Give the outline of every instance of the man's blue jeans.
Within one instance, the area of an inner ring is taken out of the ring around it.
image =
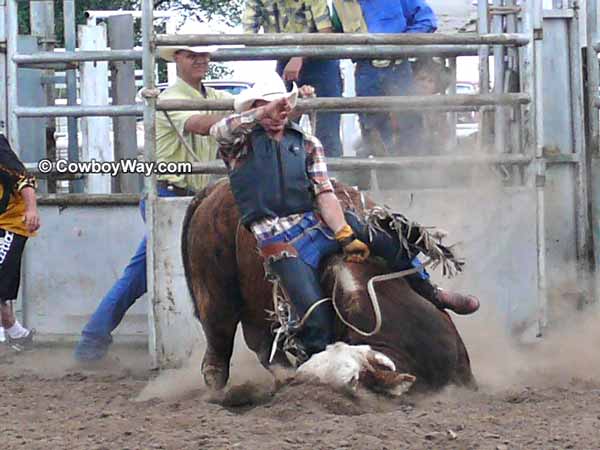
[[[359,115],[363,131],[372,130],[378,130],[391,156],[404,156],[413,154],[419,146],[422,124],[421,116],[414,112],[395,113],[397,120],[397,130],[393,129],[390,112],[360,113]],[[356,90],[357,96],[403,96],[410,95],[413,90],[413,75],[410,63],[405,61],[400,64],[393,64],[386,68],[376,68],[367,60],[359,60],[356,65]],[[394,143],[394,134],[397,134],[397,147]]]
[[[305,59],[303,65],[299,78],[297,83],[299,87],[303,85],[310,85],[314,87],[317,97],[341,97],[342,93],[342,83],[340,73],[339,60],[317,60]],[[316,117],[316,132],[313,132],[321,142],[327,157],[341,157],[343,153],[342,145],[340,135],[340,114],[336,112],[319,112]],[[281,75],[288,60],[284,61],[279,61],[277,65],[277,72]]]
[[[112,341],[111,333],[120,323],[126,312],[147,290],[146,257],[146,248],[147,240],[145,234],[135,253],[124,270],[122,275],[103,298],[83,330],[81,339],[75,349],[75,358],[82,360],[89,360],[102,359]],[[161,187],[157,195],[164,197],[172,197],[176,194]],[[140,201],[140,211],[145,223],[145,198]]]

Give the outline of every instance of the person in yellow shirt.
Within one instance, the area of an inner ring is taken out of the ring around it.
[[[122,275],[104,297],[82,331],[82,336],[75,348],[74,356],[77,361],[86,363],[100,360],[104,358],[112,341],[111,333],[120,323],[126,312],[147,290],[146,267],[146,237],[144,236],[136,252],[125,269]],[[158,111],[156,121],[157,161],[169,162],[186,161],[205,161],[216,159],[217,147],[216,141],[208,135],[211,126],[225,115],[210,112],[184,111]],[[230,94],[207,87],[202,82],[208,70],[210,55],[216,47],[198,47],[176,46],[159,48],[158,55],[168,62],[175,62],[177,71],[177,79],[175,83],[160,94],[160,99],[180,99],[184,100],[205,99],[217,99],[230,97]],[[191,196],[203,189],[208,183],[209,179],[208,175],[182,175],[168,174],[157,177],[157,193],[161,197]],[[145,221],[145,200],[140,203],[142,215]]]
[[[35,178],[27,173],[25,167],[11,148],[9,143],[5,136],[0,134],[0,312],[1,324],[5,331],[8,344],[16,350],[20,351],[29,347],[32,343],[35,330],[28,330],[15,318],[12,303],[17,297],[20,283],[21,265],[21,259],[27,239],[35,235],[40,226],[40,220],[37,208],[35,190],[37,186]]]

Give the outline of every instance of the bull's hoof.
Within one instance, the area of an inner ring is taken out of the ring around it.
[[[226,386],[229,376],[229,372],[228,368],[211,365],[206,365],[202,367],[202,372],[204,379],[205,383],[211,390],[216,391],[220,391]]]

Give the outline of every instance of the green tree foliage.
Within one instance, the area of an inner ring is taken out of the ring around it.
[[[154,5],[156,10],[167,10],[180,12],[182,17],[187,18],[194,18],[201,22],[209,22],[218,21],[230,27],[234,27],[240,23],[242,10],[243,0],[155,0]]]
[[[243,0],[154,0],[154,9],[175,12],[179,12],[182,20],[192,18],[202,22],[220,23],[226,26],[232,27],[240,24]],[[141,10],[141,0],[75,0],[76,18],[77,25],[86,23],[85,10]],[[62,9],[64,3],[60,0],[54,2],[55,10],[55,19],[57,46],[63,47],[64,27]],[[29,17],[29,2],[18,2],[19,8],[19,32],[23,34],[29,34],[30,30]]]
[[[200,22],[216,23],[226,27],[234,27],[240,23],[243,0],[154,0],[154,10],[177,12],[181,20],[181,24],[187,19],[194,19]],[[141,0],[75,0],[76,18],[76,25],[86,24],[85,10],[141,10]],[[54,2],[55,12],[56,47],[64,47],[64,35],[63,2],[58,0]],[[23,34],[30,34],[29,7],[29,2],[19,2],[19,32]],[[211,79],[224,78],[232,74],[232,70],[223,64],[216,63],[211,65],[207,78]],[[159,76],[161,80],[166,79],[166,67],[164,63],[159,63]],[[137,45],[141,45],[141,36],[138,23],[136,31],[139,41]],[[165,32],[159,28],[158,32]]]

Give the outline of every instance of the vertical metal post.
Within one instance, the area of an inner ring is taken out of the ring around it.
[[[506,123],[507,125],[506,116],[507,108],[498,105],[495,110],[494,119],[494,140],[496,153],[502,153],[506,152],[506,148],[505,139],[507,134]],[[494,93],[498,94],[502,94],[504,90],[504,79],[505,69],[504,46],[500,45],[494,45]],[[503,16],[497,14],[492,17],[492,33],[503,33]],[[501,7],[503,4],[503,0],[494,0],[494,6]]]
[[[533,0],[530,4],[532,8],[531,15],[532,22],[531,37],[533,44],[533,54],[534,104],[534,126],[535,132],[534,136],[536,163],[537,228],[536,226],[537,248],[538,292],[538,335],[542,336],[547,323],[547,294],[546,257],[545,210],[545,197],[546,163],[543,151],[544,134],[543,123],[543,43],[541,36],[543,25],[543,0]]]
[[[510,112],[506,115],[508,138],[511,141],[507,144],[511,153],[524,153],[522,142],[522,135],[520,123],[521,112],[520,108],[514,106],[506,109]],[[516,91],[514,84],[515,78],[520,72],[518,53],[518,49],[509,46],[506,50],[508,80],[504,79],[505,85],[504,92],[511,92]],[[517,33],[517,19],[516,14],[510,14],[506,16],[506,33]],[[521,184],[523,177],[522,168],[518,167],[514,167],[511,172],[517,181]],[[505,6],[514,8],[516,4],[515,0],[505,0]]]
[[[450,71],[450,77],[451,83],[448,90],[449,95],[456,95],[457,71],[457,57],[448,58],[448,63]],[[448,147],[455,150],[457,143],[456,129],[457,123],[457,116],[456,112],[449,112],[449,125],[451,130],[450,141]]]
[[[479,57],[479,91],[481,94],[485,94],[489,93],[489,46],[481,46],[478,53]],[[488,13],[488,0],[480,0],[478,3],[478,34],[489,34]],[[483,143],[486,147],[489,139],[488,132],[488,115],[485,108],[481,108],[479,115],[479,126],[478,141],[479,139],[480,149]]]
[[[53,51],[55,47],[55,31],[54,2],[51,0],[30,0],[30,11],[31,35],[36,36],[41,43],[40,48],[43,51]],[[57,159],[57,152],[55,139],[56,121],[55,117],[49,117],[46,122],[46,157],[52,160]],[[55,103],[55,88],[54,83],[46,83],[45,88],[46,104],[53,107]],[[48,192],[56,192],[57,182],[49,179],[47,182]],[[46,69],[43,73],[47,79],[52,79],[55,71]]]
[[[63,0],[64,38],[66,51],[74,51],[76,48],[76,30],[75,5],[74,0]],[[78,127],[77,118],[73,117],[67,117],[68,146],[68,159],[72,161],[79,161]],[[67,105],[72,106],[77,105],[77,78],[75,70],[65,70],[66,80]],[[70,192],[83,192],[83,182],[80,180],[74,180],[69,182]]]
[[[599,128],[599,112],[595,105],[595,101],[598,97],[600,82],[598,58],[598,54],[593,48],[598,39],[598,0],[587,0],[586,29],[587,90],[587,105],[588,121],[586,125],[588,130],[587,139],[587,162],[589,163],[591,180],[595,181],[590,184],[593,247],[594,263],[594,289],[596,295],[600,295],[600,184],[597,180],[600,175]]]
[[[578,157],[578,162],[575,167],[576,173],[576,211],[577,273],[583,292],[585,301],[590,301],[593,297],[593,292],[590,282],[590,251],[589,247],[591,240],[589,223],[587,166],[585,155],[584,92],[582,74],[582,63],[579,31],[579,17],[578,10],[574,9],[574,17],[568,21],[569,57],[570,78],[572,95],[571,100],[572,119],[573,123],[574,152]]]
[[[7,123],[8,138],[11,146],[17,155],[20,153],[18,119],[14,112],[18,105],[17,98],[17,67],[12,58],[17,52],[18,26],[18,5],[17,0],[8,0],[7,17],[6,16],[7,26],[6,34],[7,40],[7,103],[8,107],[7,116],[8,125]]]
[[[6,135],[7,123],[7,114],[8,116],[7,106],[6,83],[0,83],[0,133]],[[6,43],[6,38],[7,6],[5,0],[0,0],[0,42]],[[6,81],[7,62],[6,53],[0,52],[0,77]]]
[[[135,84],[135,65],[133,61],[114,61],[110,63],[112,105],[135,104],[136,89]],[[137,136],[137,123],[135,117],[113,117],[114,154],[115,160],[126,159],[136,159],[138,155]],[[132,14],[125,14],[121,15],[115,15],[108,18],[108,44],[112,50],[133,49],[134,45],[134,23]],[[140,176],[136,174],[125,174],[121,173],[113,181],[113,192],[121,192],[134,193],[140,191]]]
[[[600,85],[600,80],[598,60],[598,55],[593,46],[598,39],[598,5],[597,0],[587,0],[586,7],[587,7],[586,24],[586,54],[587,64],[588,106],[589,123],[587,124],[589,132],[589,137],[588,146],[589,150],[594,157],[598,157],[599,153],[599,135],[600,121],[599,112],[594,103],[596,98],[598,98],[598,89]]]
[[[154,253],[155,247],[154,230],[156,199],[156,191],[155,174],[145,178],[145,191],[147,192],[146,213],[147,247],[147,292],[149,299],[149,352],[152,358],[154,367],[158,367],[158,348],[157,343],[161,341],[161,330],[156,326],[155,297],[155,274]],[[151,0],[142,0],[142,9],[143,79],[145,89],[151,92],[155,89],[154,67],[155,63],[155,53],[153,19],[153,4]],[[146,161],[155,160],[156,149],[155,130],[156,104],[156,97],[152,96],[145,98],[144,117],[145,140],[144,144],[145,152],[144,156]]]

